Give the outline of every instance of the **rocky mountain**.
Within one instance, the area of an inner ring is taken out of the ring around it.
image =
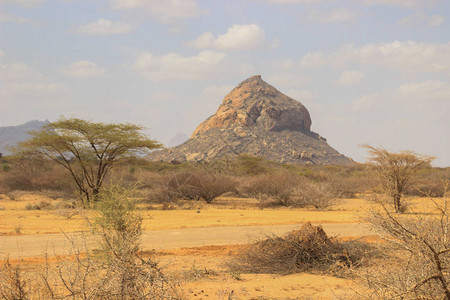
[[[6,149],[10,146],[15,146],[19,142],[26,140],[29,137],[28,132],[34,130],[39,130],[49,122],[47,121],[34,120],[17,126],[12,126],[0,127],[0,154],[7,155],[11,153]]]
[[[189,140],[176,147],[154,152],[149,155],[150,160],[175,161],[200,161],[245,154],[263,157],[270,160],[285,163],[318,164],[351,164],[352,160],[339,153],[328,144],[324,138],[310,130],[312,121],[308,111],[301,103],[281,93],[275,88],[262,80],[261,76],[257,75],[249,78],[241,83],[224,98],[216,113],[200,124],[195,130]]]

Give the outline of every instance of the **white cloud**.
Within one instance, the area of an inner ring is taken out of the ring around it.
[[[325,55],[322,51],[316,51],[314,52],[310,52],[305,55],[302,59],[301,61],[301,65],[302,67],[311,68],[321,67],[325,65],[326,64]]]
[[[193,41],[186,43],[190,47],[201,49],[206,48],[211,48],[221,50],[251,50],[263,46],[266,41],[265,32],[262,28],[255,24],[241,25],[235,24],[227,30],[227,32],[216,37],[210,32],[205,32]]]
[[[0,24],[1,22],[8,23],[15,23],[19,24],[22,23],[26,23],[30,21],[25,18],[20,16],[18,16],[14,15],[0,12]]]
[[[0,79],[3,80],[14,80],[18,79],[21,80],[28,79],[32,77],[33,73],[32,69],[27,65],[23,63],[10,63],[12,64],[8,64],[0,65]]]
[[[400,40],[388,43],[368,44],[360,46],[356,46],[352,44],[344,46],[332,52],[326,53],[322,51],[311,52],[305,55],[302,60],[302,66],[307,67],[319,67],[325,65],[341,68],[348,64],[372,65],[389,69],[394,69],[412,72],[446,72],[450,71],[450,43],[424,43],[412,41],[401,42]]]
[[[450,160],[448,149],[450,147],[447,130],[450,126],[450,120],[447,115],[450,110],[450,82],[428,80],[428,81],[406,83],[395,88],[362,96],[351,103],[337,103],[337,106],[323,106],[319,115],[320,120],[315,122],[329,125],[318,131],[325,136],[335,140],[329,142],[335,146],[348,149],[347,153],[358,160],[363,161],[365,154],[363,149],[358,149],[355,145],[368,143],[375,145],[381,145],[394,151],[409,149],[421,153],[432,155],[438,157],[435,163],[441,166],[449,166]]]
[[[446,18],[445,16],[439,15],[432,15],[429,19],[428,24],[433,27],[442,25],[445,22]]]
[[[125,34],[131,32],[133,28],[133,26],[127,23],[123,22],[116,22],[101,18],[95,22],[88,24],[80,26],[76,29],[76,33],[82,34],[99,35]]]
[[[425,6],[429,6],[434,5],[442,1],[440,0],[363,0],[362,3],[368,5],[381,5],[398,6],[407,8],[411,8]],[[361,2],[361,0],[357,0],[355,1]]]
[[[445,21],[447,19],[443,16],[439,15],[434,15],[430,16],[424,13],[415,13],[417,14],[410,15],[403,18],[399,21],[399,24],[407,26],[430,26],[434,27],[442,25]]]
[[[209,99],[214,100],[220,100],[224,98],[234,87],[235,86],[229,85],[217,85],[213,84],[205,87],[202,92],[203,96]]]
[[[148,52],[141,53],[136,60],[134,66],[136,70],[140,71],[143,76],[152,81],[175,80],[196,80],[208,78],[214,74],[220,73],[224,69],[222,65],[226,56],[224,53],[209,51],[202,51],[196,56],[185,57],[177,53],[170,53],[165,55],[159,56],[154,55]]]
[[[213,44],[215,40],[214,34],[210,32],[206,32],[202,34],[195,39],[185,44],[189,47],[200,49],[207,48],[212,48]]]
[[[309,84],[310,80],[308,77],[294,72],[295,73],[285,72],[287,71],[280,73],[276,73],[272,75],[267,78],[267,82],[268,82],[276,87],[297,87],[295,88],[307,86]]]
[[[48,79],[36,70],[28,65],[21,62],[13,62],[15,63],[4,64],[0,64],[0,99],[4,99],[11,105],[15,105],[19,102],[24,101],[30,101],[30,99],[42,99],[51,98],[56,95],[60,95],[66,91],[65,85],[52,81]]]
[[[292,90],[288,90],[285,94],[288,96],[301,102],[306,106],[312,102],[317,99],[317,95],[312,92],[308,90],[304,90],[290,89]]]
[[[349,86],[356,85],[360,84],[363,80],[365,76],[365,73],[358,71],[351,70],[347,70],[343,72],[342,73],[340,77],[336,82],[337,85],[344,86]]]
[[[446,82],[429,80],[430,81],[426,81],[417,83],[411,83],[402,85],[397,89],[397,93],[403,101],[409,104],[412,102],[421,103],[427,106],[431,102],[446,104],[446,106],[450,108],[450,84]]]
[[[208,13],[208,10],[200,8],[196,0],[163,0],[165,1],[157,0],[111,0],[113,9],[122,10],[136,10],[143,11],[147,12],[164,21],[175,18],[188,18],[197,17]]]
[[[0,95],[10,98],[19,97],[24,98],[28,97],[30,98],[43,97],[51,95],[58,94],[65,91],[65,85],[58,83],[8,83],[0,87]]]
[[[309,13],[308,13],[307,17],[310,21],[324,23],[345,22],[349,22],[354,20],[357,19],[358,15],[356,13],[349,10],[345,8],[340,8],[329,12],[317,11],[313,11]]]
[[[42,4],[46,2],[48,0],[3,0],[2,2],[6,4],[17,4],[22,6],[26,8],[30,8],[35,7]]]
[[[380,105],[379,100],[379,94],[375,93],[374,94],[364,95],[356,100],[351,104],[352,109],[356,111],[367,111],[371,109]]]
[[[256,1],[265,2],[275,4],[303,4],[318,3],[323,1],[321,0],[253,0]]]
[[[70,76],[81,78],[88,78],[99,77],[103,75],[105,71],[105,70],[101,68],[95,63],[90,61],[82,60],[81,61],[77,61],[70,64],[63,69],[63,73]]]
[[[375,108],[384,110],[388,107],[392,110],[412,111],[421,112],[430,111],[436,114],[447,114],[450,108],[450,87],[450,83],[441,81],[429,80],[428,81],[408,83],[400,86],[395,90],[365,95],[356,100],[352,104],[352,108],[357,111],[365,111],[372,110]]]

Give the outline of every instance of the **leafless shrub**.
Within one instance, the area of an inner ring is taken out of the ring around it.
[[[10,158],[11,163],[11,167],[9,171],[2,174],[2,184],[6,189],[13,190],[42,191],[47,190],[60,191],[70,195],[75,190],[73,184],[63,168],[39,156],[31,156],[29,157],[16,157]]]
[[[366,194],[364,195],[364,199],[369,201],[375,203],[386,205],[387,205],[391,202],[391,198],[388,196],[384,194],[377,194],[373,193],[371,194]]]
[[[21,197],[26,193],[22,191],[20,191],[14,190],[16,191],[11,191],[6,194],[7,197],[12,201],[17,201],[21,200]]]
[[[67,219],[70,219],[75,216],[83,214],[82,213],[82,209],[80,208],[60,208],[55,211],[55,214],[59,216],[64,217]]]
[[[48,260],[40,270],[31,270],[24,265],[13,266],[9,264],[0,267],[0,295],[5,299],[129,299],[182,299],[178,284],[167,279],[154,260],[142,258],[138,253],[140,245],[141,225],[141,220],[132,203],[128,199],[129,194],[118,187],[110,190],[106,189],[102,195],[102,202],[101,213],[94,226],[95,236],[99,238],[101,247],[94,252],[88,245],[85,237],[78,241],[67,237],[71,245],[69,253],[63,256],[57,256],[57,264],[52,264]],[[33,274],[33,278],[25,278],[23,274]],[[28,292],[25,288],[33,286]]]
[[[184,280],[193,281],[198,280],[204,278],[209,278],[213,276],[217,276],[218,275],[215,271],[211,269],[207,269],[206,267],[202,268],[198,268],[194,262],[190,269],[182,272],[182,276]]]
[[[317,209],[324,209],[336,203],[335,197],[339,196],[333,185],[329,183],[317,183],[304,180],[300,186],[294,189],[290,198],[288,204],[292,206],[302,207],[311,205]]]
[[[171,200],[178,199],[204,200],[208,203],[210,203],[217,197],[227,192],[233,191],[238,183],[231,177],[225,175],[194,172],[186,172],[174,174],[167,183],[167,198]]]
[[[242,195],[252,197],[267,205],[268,202],[279,205],[288,205],[294,187],[298,185],[299,178],[293,174],[283,172],[276,174],[263,174],[245,178],[239,188],[239,190]]]
[[[437,181],[430,182],[424,181],[420,181],[418,182],[417,182],[413,185],[408,187],[405,191],[405,195],[411,196],[428,197],[444,197],[444,195],[445,191],[443,186]]]
[[[23,226],[19,224],[17,224],[16,226],[15,224],[15,228],[14,230],[16,234],[21,234],[22,232]]]
[[[26,204],[25,209],[28,210],[49,210],[53,209],[51,202],[47,201],[40,201],[40,202],[33,204],[30,203]]]
[[[0,268],[0,298],[7,300],[22,300],[29,299],[30,293],[30,287],[28,283],[29,279],[25,275],[23,270],[23,266],[19,265],[12,265],[9,259],[7,259]]]
[[[281,237],[268,237],[255,243],[250,245],[239,254],[235,262],[231,264],[230,269],[244,272],[257,273],[274,273],[287,274],[307,271],[330,272],[337,274],[342,274],[341,270],[356,266],[360,264],[368,251],[368,248],[356,242],[346,245],[328,237],[321,226],[314,226],[309,223],[307,223],[298,230],[294,230]],[[352,251],[357,248],[359,251]]]
[[[385,299],[450,299],[450,275],[448,271],[450,267],[450,236],[447,200],[444,196],[442,203],[431,199],[435,204],[439,214],[425,216],[417,214],[408,217],[395,214],[388,210],[384,205],[381,211],[373,210],[366,219],[381,232],[381,236],[387,241],[384,252],[390,255],[381,267],[369,270],[364,276],[372,293],[368,296],[372,298]],[[450,187],[447,180],[444,184],[446,191]],[[394,253],[395,259],[391,258]]]

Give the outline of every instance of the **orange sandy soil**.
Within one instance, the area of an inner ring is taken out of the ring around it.
[[[183,205],[183,209],[161,210],[161,205],[152,205],[150,211],[148,205],[142,206],[141,215],[143,219],[143,230],[171,229],[238,225],[263,225],[296,224],[301,222],[342,223],[358,222],[358,213],[367,205],[367,201],[360,199],[339,200],[342,204],[336,205],[329,210],[319,211],[311,209],[270,208],[258,209],[256,199],[223,198],[210,205],[199,201],[193,202],[187,202]],[[53,200],[42,195],[24,194],[12,201],[6,195],[0,195],[0,235],[31,234],[58,233],[63,232],[67,233],[88,230],[86,218],[91,219],[96,216],[94,211],[85,211],[70,218],[61,215],[61,209],[43,210],[26,210],[27,205],[37,204],[41,201],[46,201],[57,207],[63,200]],[[199,218],[198,212],[202,212]]]
[[[210,246],[159,251],[153,255],[167,275],[181,282],[186,299],[228,299],[231,294],[233,299],[348,299],[354,295],[354,290],[360,291],[363,289],[355,280],[324,275],[303,273],[283,276],[272,274],[241,274],[231,273],[225,265],[242,246],[236,245]],[[255,199],[220,198],[212,206],[201,202],[186,203],[185,209],[163,210],[156,204],[151,210],[142,209],[143,227],[147,230],[240,225],[264,225],[291,224],[310,221],[312,222],[357,223],[360,217],[372,207],[379,207],[378,205],[363,199],[342,199],[328,210],[320,211],[308,209],[270,208],[259,209]],[[88,211],[69,219],[58,214],[58,210],[25,210],[26,204],[35,204],[43,200],[48,201],[55,205],[63,200],[55,200],[30,194],[23,194],[14,201],[4,195],[0,195],[0,235],[38,234],[81,231],[87,229],[85,219],[94,217],[95,212]],[[434,204],[428,199],[416,198],[411,200],[411,210],[434,214]],[[45,262],[41,256],[24,260],[28,264],[36,266]],[[368,242],[381,242],[375,235],[362,238]],[[342,237],[342,239],[352,239],[361,237]],[[55,259],[50,259],[49,263],[54,263]]]
[[[339,278],[327,275],[303,273],[289,275],[267,274],[249,274],[231,273],[226,266],[244,245],[227,245],[225,246],[208,246],[160,251],[151,253],[152,257],[163,271],[166,277],[175,282],[179,282],[184,299],[270,299],[348,299],[355,296],[355,291],[363,292],[364,288],[355,281],[348,278]],[[45,263],[44,257],[10,260],[11,265],[21,264],[26,266],[28,278]],[[60,258],[51,257],[46,261],[52,266],[59,260],[72,261],[76,258],[72,256],[58,257]],[[149,256],[150,254],[143,252],[142,256]]]
[[[355,295],[354,290],[360,291],[364,290],[358,283],[350,279],[337,278],[332,276],[304,273],[288,275],[268,274],[247,274],[231,273],[225,266],[239,250],[243,245],[231,245],[227,246],[208,246],[192,248],[184,248],[156,253],[156,258],[166,271],[168,275],[180,280],[187,299],[227,299],[231,293],[234,299],[345,299]]]
[[[304,222],[325,223],[357,223],[362,215],[366,213],[370,208],[378,205],[364,199],[337,199],[337,204],[324,211],[305,208],[294,209],[288,208],[269,208],[259,209],[256,199],[220,198],[210,205],[199,201],[185,203],[182,209],[166,210],[161,210],[161,205],[151,205],[152,210],[148,209],[149,205],[143,205],[141,211],[143,219],[143,230],[148,231],[162,229],[170,229],[241,225],[265,225],[296,224]],[[10,200],[6,195],[0,195],[0,235],[34,234],[57,233],[64,232],[68,233],[88,230],[86,219],[92,220],[95,216],[95,211],[85,211],[78,215],[68,218],[61,214],[62,209],[42,210],[25,210],[27,204],[36,204],[43,200],[57,206],[64,200],[54,200],[41,195],[23,194],[15,200]],[[411,210],[432,213],[434,205],[428,198],[411,198]]]

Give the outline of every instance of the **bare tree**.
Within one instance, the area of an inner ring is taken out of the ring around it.
[[[450,299],[450,240],[448,206],[446,196],[441,200],[437,200],[430,197],[430,201],[434,202],[437,213],[425,216],[420,214],[408,216],[393,215],[384,205],[381,211],[373,210],[367,220],[380,231],[380,236],[388,242],[383,246],[385,255],[389,257],[378,264],[379,268],[373,269],[365,276],[375,298],[388,299]],[[447,192],[450,185],[449,180],[445,180],[444,185]]]
[[[401,198],[403,193],[410,183],[413,176],[420,169],[429,166],[434,157],[423,155],[410,151],[403,151],[396,153],[388,151],[382,147],[378,148],[367,145],[363,146],[368,149],[369,155],[369,163],[378,173],[383,183],[385,190],[393,199],[394,205],[396,212],[402,212]]]

